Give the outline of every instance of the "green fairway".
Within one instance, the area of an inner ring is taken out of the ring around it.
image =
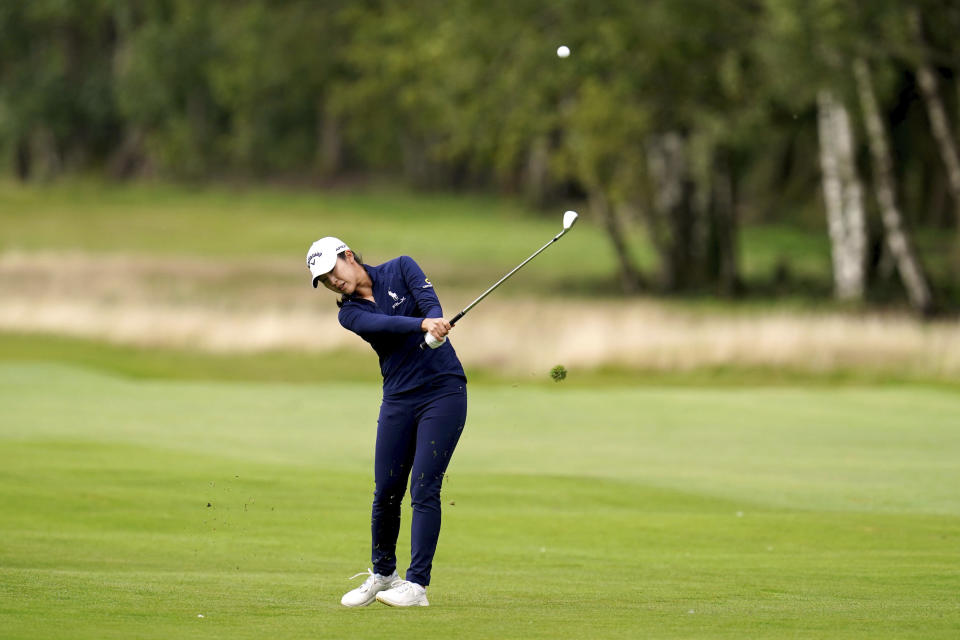
[[[343,238],[374,264],[405,253],[415,256],[428,272],[441,273],[445,288],[484,289],[561,229],[561,206],[550,212],[535,211],[514,200],[483,195],[420,193],[389,186],[373,186],[347,191],[214,186],[192,188],[165,183],[113,184],[72,179],[38,186],[0,180],[0,252],[80,251],[90,255],[122,254],[172,259],[203,256],[237,265],[242,259],[269,260],[296,266],[312,240],[328,234]],[[829,245],[825,229],[745,223],[739,231],[739,258],[743,277],[752,292],[745,301],[768,307],[774,296],[781,307],[831,306],[827,295],[831,286]],[[585,207],[575,233],[533,261],[498,296],[619,295],[615,255],[599,220]],[[946,287],[941,293],[951,299],[956,262],[948,233],[918,233],[930,273]],[[625,238],[637,265],[654,283],[657,278],[657,256],[641,225],[632,225]],[[251,274],[248,268],[228,290],[239,296],[252,277],[277,279],[274,273]],[[708,296],[684,300],[711,308],[718,305]],[[286,272],[277,283],[294,282]]]
[[[169,184],[114,185],[95,182],[67,181],[39,187],[0,181],[0,250],[17,251],[79,250],[92,253],[133,253],[162,256],[208,256],[228,259],[265,257],[299,261],[311,241],[322,235],[337,235],[365,254],[370,262],[377,263],[405,252],[416,256],[427,268],[443,273],[446,286],[482,287],[506,272],[561,229],[561,207],[552,213],[531,211],[514,201],[487,196],[456,194],[420,194],[389,187],[372,187],[358,191],[320,191],[214,187],[192,189]],[[525,268],[524,275],[500,293],[617,293],[615,259],[609,240],[589,211],[584,210],[573,241],[560,242]],[[796,276],[829,284],[830,261],[825,233],[787,227],[748,226],[743,229],[742,250],[744,274],[748,279],[767,280],[778,265],[789,265]],[[626,237],[639,267],[652,275],[655,270],[655,253],[639,226]]]
[[[379,393],[376,383],[296,384],[126,379],[62,365],[6,362],[0,366],[0,637],[13,638],[330,637],[505,638],[766,637],[956,637],[960,630],[960,427],[960,395],[923,388],[796,389],[584,388],[473,385],[468,425],[444,486],[444,528],[430,590],[431,607],[423,610],[343,609],[338,598],[353,585],[346,578],[368,567],[369,502],[372,489],[372,445]],[[400,567],[406,566],[407,526],[402,530]]]
[[[120,186],[70,181],[39,188],[0,182],[0,251],[78,250],[95,253],[133,253],[162,256],[204,256],[235,260],[246,258],[277,258],[299,266],[311,242],[324,235],[340,236],[374,265],[402,254],[413,254],[428,268],[443,272],[446,285],[482,286],[512,267],[561,230],[561,209],[553,215],[538,215],[510,201],[483,196],[417,194],[385,186],[358,192],[209,188],[193,190],[172,185]],[[564,290],[596,288],[598,279],[614,281],[614,256],[601,230],[587,222],[577,228],[577,244],[560,243],[527,269],[519,290],[528,291],[562,282]],[[646,266],[652,265],[653,255],[638,233],[636,258]]]

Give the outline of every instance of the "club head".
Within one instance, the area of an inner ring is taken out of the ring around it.
[[[564,213],[563,220],[563,227],[565,231],[570,229],[574,225],[578,218],[578,215],[575,211],[569,210]]]

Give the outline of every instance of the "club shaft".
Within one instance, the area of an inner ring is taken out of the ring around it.
[[[469,312],[475,306],[525,265],[555,242],[566,233],[566,229],[558,234],[542,247],[531,255],[484,292],[455,316],[451,319],[450,324],[453,325]]]

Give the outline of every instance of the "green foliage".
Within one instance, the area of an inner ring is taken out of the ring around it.
[[[849,85],[844,60],[857,53],[902,60],[915,56],[904,17],[909,3],[896,0],[857,5],[849,0],[723,3],[701,0],[597,3],[481,2],[438,3],[425,0],[399,4],[372,2],[197,2],[158,0],[134,5],[118,0],[63,3],[44,1],[6,4],[0,9],[0,146],[8,156],[39,128],[49,130],[61,156],[71,147],[89,163],[110,155],[132,130],[147,135],[138,151],[165,172],[207,175],[227,170],[269,173],[311,170],[326,124],[341,140],[349,168],[381,170],[404,167],[409,178],[422,181],[433,171],[444,177],[519,186],[533,154],[545,148],[551,189],[568,180],[590,186],[611,173],[611,158],[623,157],[628,166],[641,134],[679,129],[719,144],[745,146],[762,165],[763,140],[780,134],[778,123],[769,119],[768,105],[784,101],[793,112],[811,107],[818,85]],[[929,28],[930,57],[943,68],[956,69],[959,53],[947,27],[960,21],[951,4],[929,0],[921,5]],[[553,52],[561,41],[572,46],[573,56],[560,61]]]
[[[120,63],[116,86],[117,101],[131,128],[146,134],[145,152],[164,172],[181,177],[200,177],[209,172],[218,158],[216,122],[221,114],[213,98],[208,76],[208,66],[218,53],[212,40],[213,22],[209,4],[177,0],[170,3],[164,16],[146,20],[121,43],[117,53]]]
[[[66,167],[79,169],[87,155],[104,153],[117,143],[118,114],[111,93],[113,80],[109,29],[110,3],[105,1],[63,2],[41,0],[28,3],[4,2],[0,8],[0,147],[10,158],[18,152],[22,157],[11,162],[22,176],[50,177]],[[32,151],[32,162],[23,162],[28,149]]]
[[[945,178],[912,77],[917,60],[930,60],[946,86],[960,71],[960,12],[952,1],[765,0],[745,3],[681,0],[541,3],[533,0],[366,2],[179,0],[38,1],[0,5],[0,169],[24,179],[49,178],[65,171],[103,168],[118,176],[153,174],[196,179],[224,176],[331,178],[388,173],[416,186],[477,188],[518,193],[536,206],[587,196],[607,203],[630,227],[645,221],[663,270],[673,262],[696,262],[702,276],[716,270],[706,255],[720,251],[719,239],[697,237],[697,230],[716,225],[717,185],[729,179],[735,196],[724,224],[793,221],[794,211],[820,211],[814,98],[822,87],[852,101],[850,61],[859,56],[871,60],[895,149],[909,220],[918,225],[956,226],[952,204],[937,195]],[[649,165],[651,142],[677,135],[683,146],[689,191],[682,207],[657,212]],[[921,15],[925,41],[915,39],[908,19],[916,9]],[[957,113],[955,92],[943,90],[949,113]],[[554,55],[561,42],[573,49],[567,60]]]
[[[567,376],[567,372],[566,368],[562,365],[556,365],[551,369],[550,374],[551,378],[556,382],[560,382],[564,380]]]
[[[217,6],[215,17],[217,28],[213,34],[218,54],[207,67],[213,97],[228,116],[228,122],[223,133],[225,158],[229,165],[239,170],[268,171],[294,171],[314,164],[320,124],[317,119],[324,109],[325,87],[335,76],[339,52],[344,43],[345,31],[336,24],[338,3],[287,2],[269,6],[262,3],[244,3],[238,7],[230,4]]]

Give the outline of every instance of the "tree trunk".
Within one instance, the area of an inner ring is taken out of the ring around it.
[[[903,216],[897,202],[892,160],[886,131],[881,117],[870,70],[865,60],[856,59],[853,68],[865,121],[873,163],[876,196],[880,209],[888,246],[897,264],[897,268],[911,304],[917,311],[927,314],[933,310],[932,296],[924,270],[916,254],[904,225]]]
[[[606,196],[596,188],[589,193],[589,205],[592,211],[600,217],[614,250],[618,265],[618,275],[622,290],[628,294],[633,294],[639,291],[641,284],[641,278],[638,270],[634,265],[626,243],[624,230]]]
[[[148,164],[144,150],[146,136],[138,125],[131,125],[131,128],[127,129],[119,146],[112,154],[107,163],[108,172],[114,179],[127,179],[148,173]]]
[[[63,164],[56,138],[52,130],[47,125],[40,125],[31,132],[29,141],[30,175],[44,181],[51,180],[59,175]]]
[[[959,120],[960,118],[960,77],[955,77],[954,85],[956,90],[956,98],[957,112],[956,114]]]
[[[660,233],[661,279],[666,290],[676,291],[690,286],[697,271],[695,244],[696,236],[693,193],[686,153],[685,140],[679,133],[671,132],[654,138],[647,146],[647,163],[652,180],[653,198],[653,209],[659,226],[666,231]]]
[[[948,185],[953,202],[958,233],[960,233],[960,155],[940,92],[935,72],[923,56],[915,70],[930,124],[931,130],[947,173]],[[926,46],[920,11],[913,7],[910,12],[910,20],[915,39],[920,46],[921,56],[925,55]]]
[[[20,138],[15,145],[15,163],[14,161],[16,176],[21,182],[25,182],[29,180],[31,176],[32,166],[30,151],[30,146],[25,138]]]
[[[343,145],[340,122],[324,100],[320,100],[317,111],[318,119],[317,159],[321,173],[325,175],[333,175],[339,172],[342,166],[342,151]]]
[[[711,228],[708,249],[710,270],[716,282],[719,294],[725,296],[734,296],[741,290],[741,284],[738,267],[736,197],[735,180],[729,157],[725,152],[718,150],[715,154],[713,175],[711,181],[711,194],[709,204],[709,223]]]
[[[831,247],[835,292],[837,299],[858,301],[863,299],[865,290],[867,235],[861,183],[855,166],[853,134],[848,111],[844,104],[836,100],[828,90],[821,90],[818,94],[818,123],[822,179]]]
[[[542,207],[546,201],[549,176],[549,164],[550,154],[549,141],[546,136],[539,136],[533,142],[528,152],[523,178],[523,189],[526,200],[536,207]]]

